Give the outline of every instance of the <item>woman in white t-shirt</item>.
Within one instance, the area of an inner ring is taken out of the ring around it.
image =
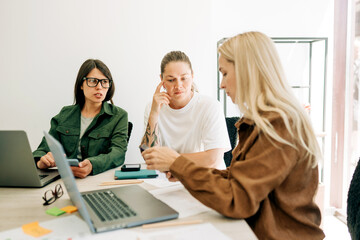
[[[161,80],[155,91],[152,102],[146,107],[144,120],[145,128],[145,133],[141,143],[149,147],[162,146],[167,146],[191,159],[199,165],[221,169],[226,169],[223,158],[224,152],[230,150],[230,144],[225,120],[220,103],[216,100],[198,93],[195,89],[193,81],[193,72],[190,60],[186,54],[180,51],[172,51],[165,55],[161,63],[161,72],[160,76]],[[161,91],[162,86],[166,91]],[[169,174],[168,179],[172,180]]]

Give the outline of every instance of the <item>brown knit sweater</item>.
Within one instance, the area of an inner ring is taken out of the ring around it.
[[[276,142],[277,148],[262,134],[258,130],[254,123],[248,119],[242,119],[236,123],[239,134],[239,142],[233,153],[233,159],[231,165],[225,170],[220,170],[201,167],[181,155],[170,167],[171,173],[178,178],[192,195],[207,206],[228,217],[245,219],[259,239],[308,239],[321,239],[325,237],[323,232],[319,227],[321,220],[321,215],[319,209],[313,200],[318,186],[318,168],[307,167],[307,160],[299,161],[306,153],[304,149],[297,150],[287,145]],[[276,114],[269,114],[268,119],[281,137],[290,141],[290,137],[281,118]]]

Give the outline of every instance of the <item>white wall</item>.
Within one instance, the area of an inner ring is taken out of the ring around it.
[[[134,126],[126,161],[137,162],[142,161],[138,148],[143,128],[143,114],[145,106],[151,99],[159,80],[160,62],[163,56],[169,51],[178,49],[186,52],[192,61],[195,74],[195,81],[203,93],[215,96],[216,85],[209,83],[213,75],[208,70],[212,68],[211,53],[216,50],[209,39],[211,35],[211,2],[204,0],[190,1],[155,1],[137,0],[115,1],[50,1],[46,0],[26,1],[6,1],[0,0],[0,61],[2,93],[0,97],[0,111],[2,112],[0,120],[0,129],[24,129],[28,134],[32,149],[36,148],[42,138],[42,130],[49,130],[51,117],[58,113],[62,106],[73,104],[73,88],[78,69],[86,58],[98,58],[104,61],[112,72],[116,87],[114,103],[129,112],[129,120],[133,122]]]
[[[144,107],[151,98],[159,79],[160,61],[167,52],[173,50],[182,50],[188,54],[193,64],[195,79],[201,93],[216,97],[216,41],[224,37],[228,37],[247,30],[257,30],[262,31],[272,37],[292,37],[299,36],[332,38],[332,24],[333,0],[304,0],[300,1],[278,0],[259,0],[255,1],[241,0],[103,0],[64,0],[60,1],[42,0],[0,0],[0,81],[2,90],[0,96],[0,129],[21,129],[27,132],[33,150],[38,146],[42,136],[42,130],[49,130],[51,117],[58,113],[62,106],[73,104],[73,85],[80,65],[88,58],[98,58],[105,62],[111,70],[116,86],[114,103],[129,112],[129,120],[135,123],[127,154],[127,162],[142,162],[137,147],[142,136]]]

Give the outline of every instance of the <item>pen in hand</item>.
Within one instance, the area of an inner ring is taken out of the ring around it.
[[[149,148],[146,144],[143,144],[139,146],[141,153],[145,150]]]

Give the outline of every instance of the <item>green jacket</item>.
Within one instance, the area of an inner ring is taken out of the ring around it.
[[[127,112],[119,107],[104,102],[101,111],[93,120],[85,132],[81,140],[81,152],[83,160],[88,159],[92,164],[93,169],[92,174],[94,175],[115,167],[119,166],[124,163],[127,146],[128,124]],[[49,133],[58,140],[62,144],[68,158],[77,158],[79,137],[80,135],[81,110],[79,105],[64,106],[58,115],[52,118],[51,123],[51,127]],[[50,150],[44,137],[38,148],[33,153],[36,162]]]

